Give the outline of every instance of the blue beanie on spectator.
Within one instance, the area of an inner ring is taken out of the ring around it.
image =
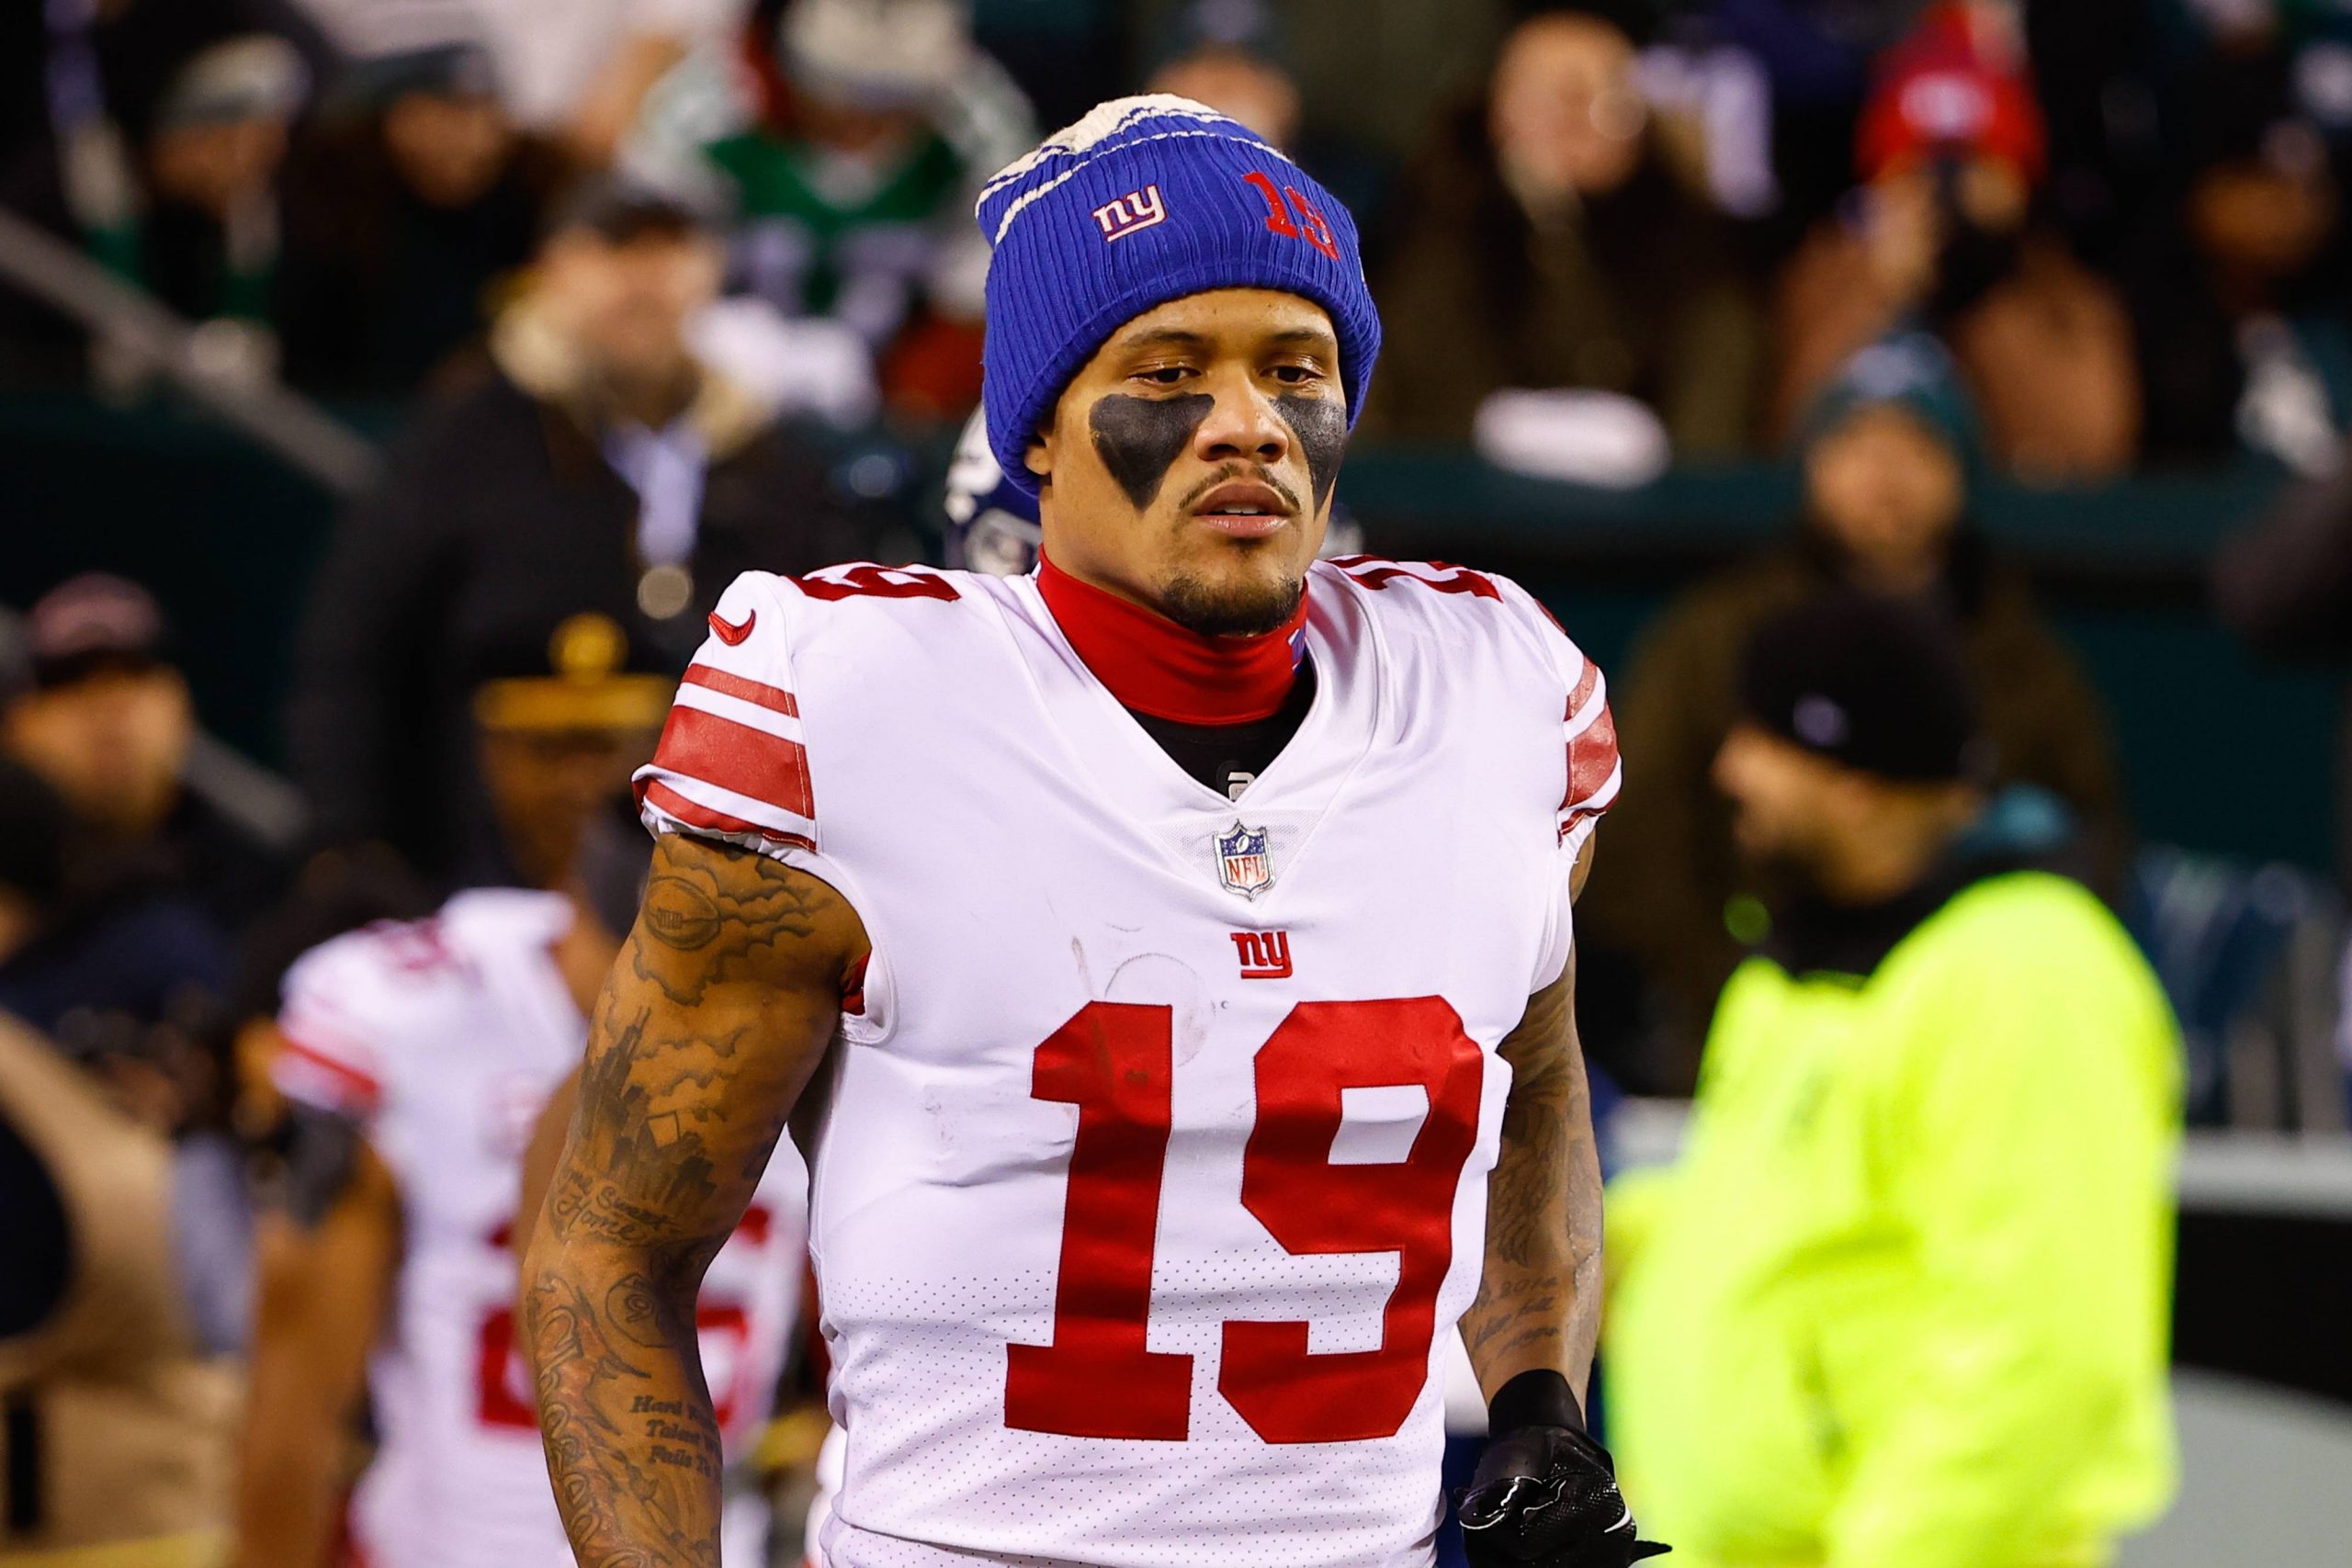
[[[1982,442],[1973,403],[1958,367],[1941,342],[1925,330],[1905,327],[1888,333],[1853,354],[1808,407],[1800,434],[1800,445],[1809,447],[1863,409],[1892,404],[1904,409],[1941,439],[1972,477],[1981,463]]]
[[[1353,220],[1338,199],[1254,132],[1198,103],[1165,94],[1106,101],[996,175],[979,196],[978,220],[993,250],[988,278],[984,378],[989,441],[1010,483],[1032,496],[1039,485],[1023,456],[1069,380],[1122,324],[1171,299],[1222,288],[1259,288],[1295,293],[1324,308],[1335,327],[1351,427],[1363,406],[1380,344],[1379,321],[1364,277]]]

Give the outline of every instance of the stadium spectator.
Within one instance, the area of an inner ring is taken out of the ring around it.
[[[1966,666],[1948,626],[1933,613],[1842,589],[1773,617],[1742,655],[1737,716],[1712,768],[1735,807],[1741,852],[1781,878],[1770,935],[1734,975],[1717,1007],[1685,1151],[1671,1169],[1623,1176],[1609,1191],[1612,1290],[1606,1326],[1611,1426],[1628,1494],[1676,1548],[1715,1568],[1807,1563],[1831,1568],[2006,1568],[2109,1562],[2116,1537],[2161,1513],[2177,1480],[2166,1388],[2173,1208],[2182,1076],[2177,1032],[2156,979],[2118,920],[2077,883],[1973,845],[1969,825],[1984,800]]]
[[[2334,464],[2342,434],[2352,426],[2352,315],[2347,315],[2341,186],[2320,129],[2296,106],[2290,58],[2280,52],[2216,51],[2200,64],[2178,106],[2184,159],[2177,197],[2132,252],[2132,289],[2146,378],[2147,417],[2143,455],[2152,463],[2214,463],[2252,452],[2310,477]]]
[[[2352,671],[2352,461],[2340,460],[2335,471],[2323,480],[2306,482],[2284,494],[2267,515],[2242,528],[2223,543],[2212,565],[2216,600],[2222,621],[2259,652],[2278,659],[2325,662]],[[2347,688],[2339,765],[2338,854],[2344,886],[2352,890],[2352,688]],[[2352,1042],[2352,1010],[2346,1010],[2346,1040]]]
[[[2113,288],[2073,258],[2036,207],[2046,155],[2044,127],[2013,28],[1997,23],[1991,7],[1939,4],[1883,57],[1858,132],[1857,164],[1863,182],[1835,214],[1816,226],[1785,269],[1775,305],[1774,429],[1785,439],[1822,389],[1858,349],[1895,328],[1917,323],[1942,337],[1962,366],[1983,413],[1987,451],[1998,467],[2037,481],[2109,477],[2132,462],[2139,433],[2139,393],[2129,316]]]
[[[1663,429],[1676,454],[1713,457],[1740,452],[1749,441],[1758,323],[1718,215],[1669,163],[1636,76],[1633,43],[1614,24],[1594,15],[1548,14],[1521,24],[1502,48],[1482,110],[1453,118],[1421,168],[1404,209],[1413,214],[1385,272],[1382,298],[1390,324],[1385,373],[1374,386],[1365,420],[1386,439],[1465,442],[1496,394],[1510,391],[1589,394],[1555,400],[1552,444],[1564,446],[1631,399],[1639,425]]]
[[[1159,66],[1147,85],[1147,92],[1169,94],[1200,102],[1241,123],[1278,149],[1295,148],[1301,128],[1301,99],[1296,83],[1272,61],[1235,44],[1207,43],[1192,50]]]
[[[686,323],[716,291],[719,247],[686,208],[605,180],[576,195],[541,251],[535,285],[497,323],[489,373],[426,405],[374,491],[344,520],[313,591],[288,728],[294,763],[330,841],[383,839],[438,884],[511,881],[478,782],[468,704],[481,655],[521,625],[545,625],[558,610],[588,605],[623,625],[674,669],[684,666],[719,591],[745,569],[798,571],[871,552],[858,514],[833,501],[822,460],[741,387],[696,360],[684,341]]]
[[[648,849],[627,807],[629,771],[651,755],[673,683],[633,670],[620,625],[591,611],[530,628],[486,658],[471,707],[515,886],[461,892],[431,919],[353,931],[300,958],[287,974],[272,1075],[297,1122],[283,1211],[262,1227],[260,1302],[239,1502],[240,1564],[277,1568],[327,1560],[362,1393],[373,1389],[377,1450],[353,1501],[353,1537],[363,1559],[382,1568],[441,1568],[492,1548],[496,1562],[537,1565],[562,1561],[563,1540],[522,1366],[509,1363],[515,1267],[506,1248],[523,1186],[522,1154],[545,1099],[577,1068],[588,1015],[633,914]],[[737,1442],[759,1428],[778,1379],[799,1285],[805,1168],[787,1151],[760,1187],[762,1212],[712,1267],[701,1297],[712,1337],[712,1374]],[[729,1562],[764,1562],[765,1519],[756,1507],[728,1531]],[[335,1139],[341,1158],[303,1157],[320,1139]]]
[[[1737,962],[1755,888],[1736,852],[1730,811],[1709,780],[1711,765],[1736,720],[1739,651],[1757,626],[1826,585],[1842,582],[1940,604],[1957,616],[1984,705],[1998,784],[2036,785],[2074,815],[2078,842],[2103,885],[2120,876],[2123,831],[2117,769],[2103,706],[2074,658],[2045,623],[2021,575],[1993,553],[1967,519],[1976,446],[1973,412],[1950,358],[1933,338],[1914,332],[1864,350],[1815,403],[1804,445],[1805,512],[1785,541],[1690,590],[1650,626],[1613,694],[1627,771],[1625,795],[1611,818],[1611,852],[1599,861],[1579,919],[1593,969],[1601,949],[1631,957],[1657,1056],[1642,1075],[1662,1089],[1688,1089],[1700,1035],[1724,982]]]
[[[705,170],[732,197],[735,281],[789,318],[827,320],[852,333],[875,359],[885,395],[899,408],[941,419],[960,418],[978,401],[981,292],[988,249],[968,220],[978,186],[1028,144],[1028,107],[1007,76],[974,45],[958,0],[796,0],[775,19],[767,110],[757,124],[703,148]]]
[[[157,104],[143,155],[150,204],[138,221],[137,278],[165,303],[191,320],[243,322],[245,351],[260,367],[269,365],[270,294],[279,253],[279,178],[293,120],[308,95],[309,73],[294,45],[270,34],[253,34],[219,43],[198,54],[181,70]]]
[[[198,731],[187,678],[174,662],[172,631],[153,596],[135,582],[91,572],[55,587],[35,603],[25,621],[14,673],[0,670],[0,750],[31,766],[68,800],[78,820],[83,880],[119,889],[138,888],[192,902],[220,932],[232,937],[277,895],[288,868],[285,852],[246,821],[209,784],[198,784],[191,761]]]
[[[298,137],[286,177],[285,241],[274,306],[288,380],[315,394],[405,396],[456,348],[478,339],[490,322],[496,288],[531,256],[556,174],[553,149],[519,133],[497,95],[490,58],[478,45],[452,44],[366,62],[356,70],[334,112]]]
[[[157,1103],[142,1095],[135,1111],[119,1100],[125,1079],[96,1071],[114,1065],[70,1058],[18,1019],[0,1013],[0,1404],[7,1412],[6,1467],[0,1467],[0,1561],[153,1563],[159,1568],[201,1568],[214,1561],[226,1512],[226,1438],[238,1379],[208,1335],[198,1280],[181,1240],[188,1187],[164,1131],[150,1122]],[[0,976],[42,942],[64,885],[65,807],[28,770],[0,762]],[[12,1002],[0,983],[0,1010]]]
[[[556,142],[578,168],[608,166],[651,90],[679,62],[699,51],[721,51],[748,7],[747,0],[568,0],[553,6],[541,0],[463,0],[463,4],[386,4],[384,0],[292,0],[334,39],[346,54],[363,61],[445,45],[457,37],[480,43],[491,55],[502,99],[514,120],[529,133]]]

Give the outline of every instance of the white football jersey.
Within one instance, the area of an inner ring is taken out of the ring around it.
[[[1619,776],[1600,675],[1516,584],[1453,568],[1354,558],[1315,566],[1305,637],[1317,691],[1295,737],[1236,801],[1201,784],[1164,754],[1072,650],[1031,579],[854,565],[796,580],[750,573],[728,590],[639,791],[650,826],[741,842],[826,879],[856,908],[875,951],[844,1030],[813,1174],[811,1243],[846,1471],[822,1543],[831,1568],[973,1568],[973,1564],[1399,1568],[1429,1562],[1441,1505],[1442,1391],[1437,1348],[1475,1295],[1482,1269],[1486,1196],[1510,1075],[1496,1048],[1566,962],[1570,865]]]
[[[431,920],[375,925],[336,939],[303,957],[287,976],[277,1081],[292,1098],[352,1117],[392,1176],[401,1195],[404,1246],[390,1322],[368,1368],[379,1447],[353,1499],[353,1535],[368,1568],[571,1568],[545,1466],[527,1369],[514,1344],[515,1262],[511,1249],[524,1149],[548,1097],[581,1059],[586,1026],[550,949],[575,916],[560,895],[484,889],[458,895]],[[767,1416],[796,1320],[804,1271],[806,1170],[787,1145],[771,1164],[743,1224],[711,1265],[698,1304],[703,1358],[731,1457],[741,1452]],[[730,1511],[726,1562],[749,1566],[765,1562],[760,1512]]]

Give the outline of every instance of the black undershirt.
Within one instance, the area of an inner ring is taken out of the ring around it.
[[[1265,718],[1224,725],[1191,724],[1151,716],[1131,708],[1127,710],[1149,736],[1185,773],[1231,800],[1273,761],[1296,732],[1312,705],[1317,684],[1311,661],[1301,661],[1290,691],[1279,710]]]

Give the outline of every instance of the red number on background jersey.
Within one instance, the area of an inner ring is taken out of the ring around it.
[[[1483,1073],[1481,1054],[1442,998],[1299,1004],[1269,1038],[1255,1060],[1259,1118],[1244,1152],[1242,1201],[1283,1247],[1294,1253],[1398,1252],[1399,1280],[1388,1302],[1377,1351],[1311,1354],[1306,1323],[1233,1321],[1225,1324],[1219,1393],[1267,1442],[1301,1443],[1381,1438],[1400,1429],[1427,1381],[1439,1289],[1452,1261],[1452,1217],[1461,1176],[1476,1141]],[[1147,1349],[1153,1252],[1170,1118],[1173,1014],[1168,1007],[1091,1002],[1037,1049],[1033,1095],[1080,1107],[1070,1165],[1051,1345],[1008,1345],[1005,1423],[1016,1428],[1077,1436],[1180,1440],[1187,1437],[1192,1357]],[[1428,1109],[1405,1161],[1337,1166],[1330,1158],[1347,1089],[1419,1087]]]
[[[922,569],[886,567],[871,563],[855,564],[824,569],[821,572],[791,580],[808,597],[831,603],[856,596],[956,601],[960,595],[944,575]]]
[[[514,1317],[510,1305],[499,1305],[485,1313],[477,1333],[476,1416],[485,1427],[538,1432],[539,1426],[532,1396],[529,1372],[516,1350]],[[758,1392],[744,1385],[749,1366],[750,1314],[743,1303],[706,1296],[696,1302],[697,1338],[718,1423],[723,1428],[729,1426],[740,1402]],[[773,1213],[763,1204],[753,1203],[739,1222],[732,1237],[752,1247],[765,1248],[774,1227]],[[510,1226],[503,1224],[488,1238],[490,1247],[503,1258],[509,1244]]]

